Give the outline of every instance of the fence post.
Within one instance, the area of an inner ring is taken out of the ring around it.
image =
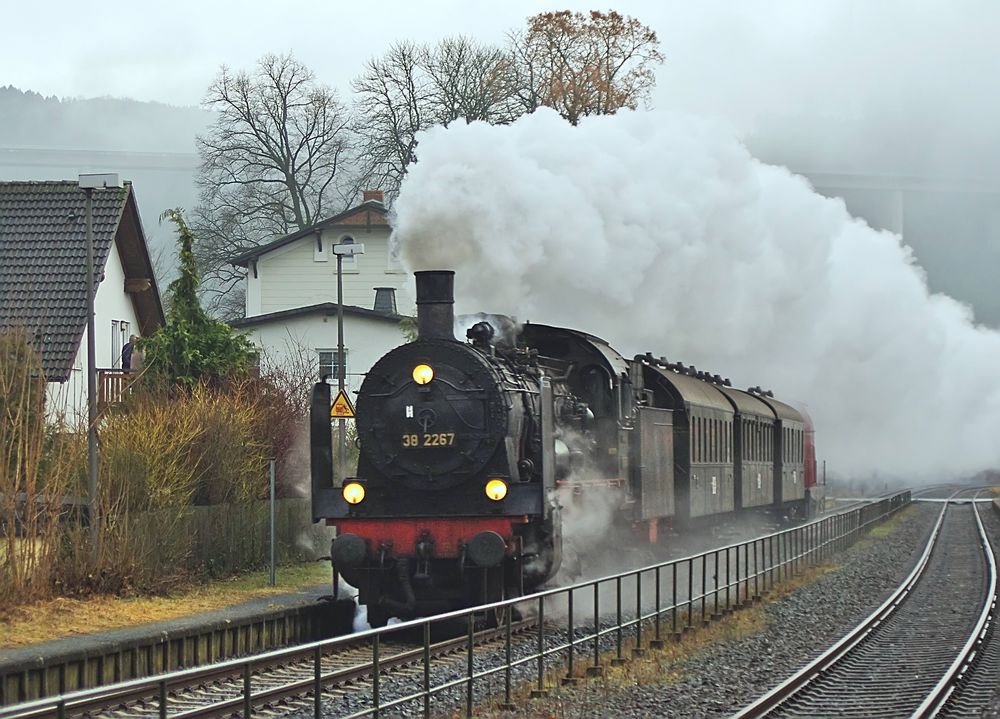
[[[269,506],[270,528],[270,541],[269,582],[270,586],[275,586],[276,582],[275,555],[275,539],[276,531],[275,527],[276,507],[276,460],[272,458],[269,462],[270,484],[270,497]]]

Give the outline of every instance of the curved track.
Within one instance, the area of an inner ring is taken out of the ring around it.
[[[997,590],[997,575],[993,552],[975,504],[966,505],[944,504],[926,548],[915,569],[886,603],[828,651],[753,704],[741,711],[736,717],[776,716],[787,717],[870,717],[933,716],[939,711],[978,655],[989,628]]]

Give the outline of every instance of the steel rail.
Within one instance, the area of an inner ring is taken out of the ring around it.
[[[923,574],[939,536],[948,504],[944,504],[939,514],[923,552],[914,568],[888,599],[858,625],[814,660],[758,699],[733,715],[731,719],[746,719],[764,716],[783,704],[840,661],[895,612],[906,599]]]
[[[310,659],[308,677],[254,691],[249,699],[253,708],[285,699],[296,698],[316,689],[318,684],[312,673],[313,665]],[[241,695],[201,707],[171,714],[174,719],[189,719],[231,716],[245,706],[246,697]],[[320,691],[332,686],[339,686],[370,676],[374,669],[372,661],[339,669],[320,675],[319,686]],[[380,657],[378,666],[380,673],[413,665],[424,660],[424,647],[417,647],[386,657]],[[466,648],[468,638],[464,635],[430,644],[431,658],[436,659],[455,654]],[[503,637],[503,627],[476,632],[475,637],[480,644],[494,642]],[[532,629],[535,625],[531,619],[513,623],[512,632],[519,633]],[[230,671],[229,677],[236,676]],[[387,702],[383,708],[391,706]]]
[[[996,607],[998,582],[996,562],[991,542],[982,521],[977,505],[973,502],[973,510],[989,572],[988,585],[982,609],[972,632],[952,664],[936,685],[912,715],[913,719],[936,716],[943,707],[955,689],[958,683],[975,660],[984,641]]]
[[[652,647],[662,646],[661,628],[675,637],[713,618],[713,608],[732,609],[747,604],[781,581],[855,541],[865,530],[908,505],[910,492],[900,492],[853,510],[835,512],[812,522],[688,556],[511,599],[382,628],[229,660],[207,667],[180,670],[168,674],[133,680],[107,688],[83,690],[0,709],[0,719],[16,717],[62,717],[98,701],[120,706],[125,698],[141,692],[141,698],[150,697],[164,717],[170,698],[182,705],[187,697],[170,696],[175,689],[203,686],[219,675],[242,678],[241,702],[244,712],[257,704],[257,695],[274,690],[274,668],[313,657],[313,687],[325,684],[319,661],[341,647],[361,644],[372,649],[372,707],[360,715],[375,715],[395,702],[381,697],[377,673],[388,658],[379,663],[379,640],[395,632],[409,630],[424,631],[423,655],[424,689],[413,696],[423,700],[427,712],[429,698],[441,690],[465,684],[467,712],[471,717],[472,688],[478,678],[503,671],[508,705],[513,668],[532,660],[537,661],[539,690],[543,685],[544,659],[565,652],[569,679],[573,678],[573,655],[578,650],[581,660],[590,653],[586,673],[603,671],[600,644],[615,635],[619,661],[623,661],[621,635],[626,628],[636,640],[647,639]],[[506,640],[507,660],[495,671],[478,672],[471,664],[472,641],[465,637],[471,661],[461,679],[431,687],[428,668],[429,626],[444,621],[469,621],[471,614],[498,611],[511,612],[515,606],[538,603],[540,620],[548,600],[568,600],[565,640],[541,625],[539,631],[559,645],[546,647],[540,635],[538,650],[525,660],[511,661],[509,631]],[[587,618],[573,615],[574,597],[585,597],[592,592],[593,599],[593,627],[582,637],[574,629],[587,629]],[[622,585],[635,582],[637,617],[622,614]],[[609,626],[599,608],[600,591],[610,588],[618,601]],[[717,570],[708,583],[708,557],[713,565],[724,565],[724,579]],[[314,716],[321,716],[320,692],[314,692]],[[700,594],[693,587],[693,574],[701,567]],[[678,595],[681,577],[689,587],[685,596]],[[652,622],[647,631],[655,636],[642,637],[642,622]],[[643,611],[650,603],[655,588],[655,611]],[[662,580],[666,580],[666,602],[661,603]],[[175,706],[185,712],[192,707]],[[593,652],[584,648],[593,643]]]

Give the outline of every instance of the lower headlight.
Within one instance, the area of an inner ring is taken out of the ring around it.
[[[491,500],[498,501],[504,499],[508,490],[507,485],[502,479],[490,479],[485,486],[485,493]]]
[[[345,500],[348,504],[355,505],[361,502],[365,497],[365,488],[361,483],[355,482],[349,482],[343,486],[342,493]]]

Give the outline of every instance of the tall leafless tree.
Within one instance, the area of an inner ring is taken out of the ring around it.
[[[356,96],[357,130],[363,139],[361,156],[367,159],[370,183],[393,194],[401,182],[407,166],[415,160],[416,133],[433,123],[428,113],[431,93],[428,80],[420,66],[422,50],[411,42],[401,42],[392,45],[383,56],[369,60],[362,73],[352,84]]]
[[[370,163],[370,181],[394,195],[409,165],[416,160],[416,133],[437,124],[447,125],[457,120],[499,123],[509,122],[520,113],[513,94],[514,75],[512,58],[502,49],[480,44],[466,37],[459,36],[445,39],[432,48],[407,42],[395,44],[383,55],[369,61],[361,75],[353,83],[357,101],[358,134],[364,137],[364,153]]]
[[[446,125],[457,120],[486,122],[498,124],[512,121],[520,112],[514,103],[514,68],[511,56],[502,49],[480,44],[462,35],[445,39],[432,48],[423,51],[420,65],[430,81],[429,99],[431,106],[429,113],[435,122]]]
[[[204,103],[218,113],[215,122],[206,135],[196,138],[201,165],[198,177],[199,202],[192,219],[199,240],[196,253],[213,308],[232,315],[240,299],[241,272],[229,265],[230,258],[246,250],[311,225],[323,217],[339,211],[357,194],[358,182],[350,166],[352,139],[349,114],[335,91],[316,81],[312,72],[290,54],[262,56],[253,73],[233,72],[224,65],[208,90]]]

